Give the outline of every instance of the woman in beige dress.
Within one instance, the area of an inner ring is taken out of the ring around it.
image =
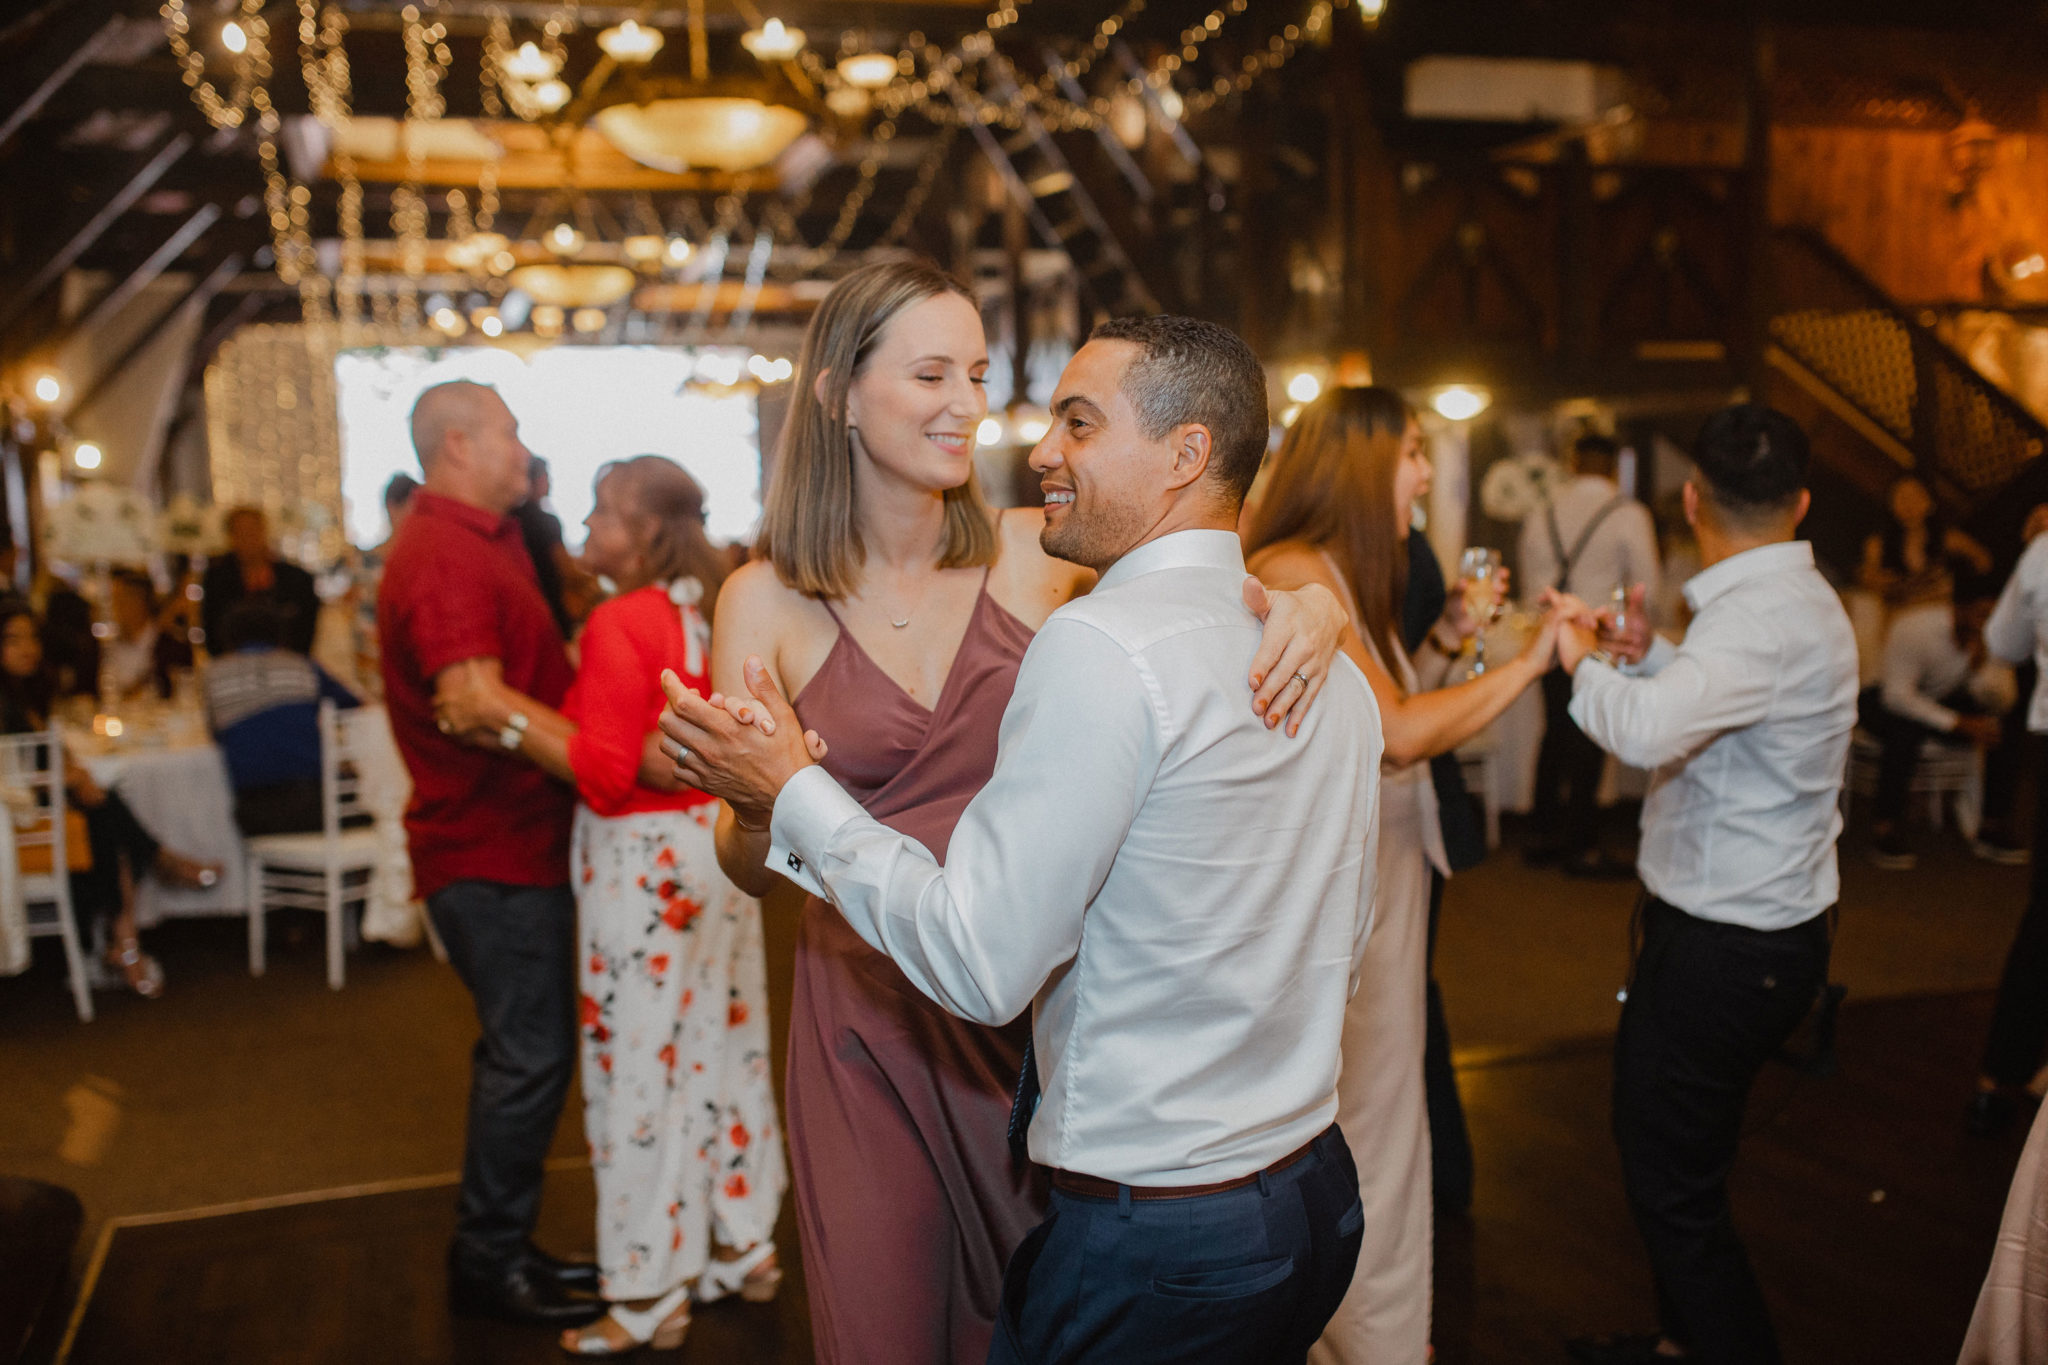
[[[1433,1227],[1429,1144],[1423,1081],[1427,926],[1431,867],[1447,871],[1427,759],[1459,746],[1491,721],[1554,663],[1554,627],[1548,619],[1523,653],[1467,682],[1440,686],[1473,625],[1458,591],[1413,659],[1400,644],[1400,624],[1412,508],[1428,487],[1431,472],[1415,415],[1399,395],[1385,388],[1335,388],[1301,412],[1272,461],[1269,484],[1245,523],[1248,568],[1271,587],[1323,584],[1352,606],[1354,628],[1343,646],[1364,672],[1381,708],[1384,740],[1375,920],[1345,1024],[1338,1118],[1359,1170],[1366,1231],[1351,1289],[1310,1359],[1352,1365],[1422,1365],[1428,1355]]]

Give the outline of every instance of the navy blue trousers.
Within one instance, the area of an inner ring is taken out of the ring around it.
[[[1351,1285],[1364,1222],[1355,1166],[1340,1131],[1332,1124],[1301,1161],[1237,1190],[1179,1199],[1153,1200],[1082,1196],[1053,1188],[1050,1214],[1023,1242],[1009,1263],[990,1365],[1163,1365],[1167,1362],[1200,1362],[1204,1365],[1285,1365],[1303,1360]]]

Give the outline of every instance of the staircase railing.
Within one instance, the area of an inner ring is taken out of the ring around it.
[[[1855,266],[1817,231],[1788,227],[1774,230],[1771,241],[1773,281],[1778,307],[1770,326],[1780,368],[1814,375],[1854,411],[1845,414],[1879,445],[1945,494],[1965,504],[1975,504],[2010,481],[2048,448],[2048,428]]]

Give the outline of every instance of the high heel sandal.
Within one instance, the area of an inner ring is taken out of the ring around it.
[[[137,939],[131,935],[118,941],[109,948],[106,958],[108,965],[119,972],[122,984],[142,998],[153,999],[161,996],[165,979],[163,971],[157,960],[141,951]]]
[[[644,1310],[634,1310],[621,1303],[612,1303],[606,1316],[591,1324],[564,1332],[558,1341],[562,1349],[575,1356],[611,1356],[627,1354],[647,1346],[662,1351],[681,1347],[691,1324],[690,1287],[686,1282],[669,1291]],[[608,1326],[628,1339],[621,1345],[607,1330]]]
[[[706,1302],[735,1293],[744,1301],[754,1303],[771,1302],[776,1296],[783,1279],[783,1272],[778,1263],[774,1242],[765,1239],[745,1252],[728,1260],[713,1258],[698,1280],[697,1300]]]

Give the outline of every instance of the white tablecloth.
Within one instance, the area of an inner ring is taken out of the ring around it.
[[[171,917],[235,914],[245,912],[249,901],[243,844],[234,821],[232,789],[221,751],[210,742],[187,735],[157,747],[143,739],[102,745],[83,735],[73,744],[72,753],[101,786],[118,791],[143,826],[162,844],[187,858],[222,864],[222,876],[213,887],[202,889],[172,888],[151,877],[142,878],[137,887],[137,922],[146,926]]]

